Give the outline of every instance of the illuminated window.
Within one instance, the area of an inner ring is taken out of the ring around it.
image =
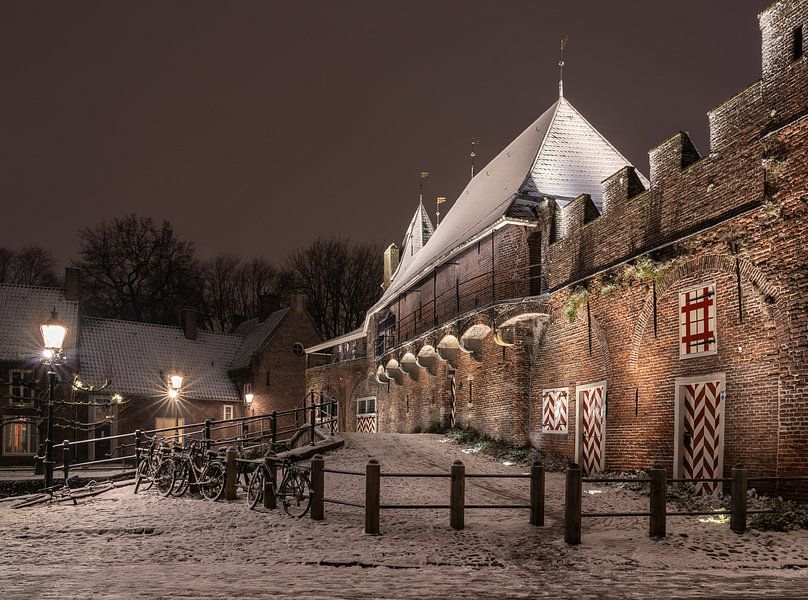
[[[36,439],[36,430],[35,423],[28,417],[20,417],[16,418],[7,416],[2,418],[4,423],[2,430],[2,446],[4,455],[31,455],[35,454]]]
[[[234,407],[231,403],[223,406],[223,420],[230,420],[234,418]]]
[[[714,284],[709,284],[679,293],[679,334],[680,358],[688,358],[696,356],[714,354],[717,350],[716,327],[716,296]]]
[[[183,430],[182,428],[185,424],[185,419],[182,417],[177,418],[173,417],[155,417],[155,429],[168,429],[160,434],[161,435],[172,438],[175,436],[178,443],[182,444],[184,440]],[[178,432],[176,426],[180,428]]]

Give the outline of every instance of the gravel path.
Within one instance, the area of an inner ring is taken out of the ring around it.
[[[527,510],[466,510],[466,530],[450,530],[447,510],[382,510],[380,536],[364,535],[362,509],[327,504],[325,521],[295,520],[278,511],[249,511],[244,501],[209,503],[198,498],[164,499],[151,492],[134,495],[130,486],[82,502],[79,506],[59,505],[13,510],[0,503],[0,598],[386,598],[524,598],[547,597],[601,598],[807,598],[808,532],[732,534],[726,524],[704,523],[695,518],[669,518],[667,540],[650,541],[645,519],[585,519],[582,547],[570,548],[563,543],[563,475],[548,473],[546,527],[529,527]],[[383,471],[447,471],[454,460],[463,459],[468,473],[523,472],[524,467],[508,467],[484,456],[462,453],[461,448],[435,435],[346,435],[346,446],[326,457],[326,466],[362,470],[370,456],[380,459]],[[382,479],[382,503],[448,503],[449,479]],[[527,503],[527,479],[466,479],[466,503]],[[648,497],[613,486],[584,486],[584,510],[646,510]],[[361,502],[365,483],[362,478],[327,473],[326,496]]]

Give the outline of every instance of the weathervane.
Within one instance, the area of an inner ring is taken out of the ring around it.
[[[420,172],[419,189],[419,201],[422,202],[423,200],[423,180],[429,176],[429,172],[423,171]]]
[[[436,228],[440,223],[440,204],[444,203],[446,201],[446,197],[440,196],[439,195],[436,199]]]
[[[470,155],[471,159],[471,178],[473,179],[475,172],[475,165],[476,147],[480,142],[480,138],[472,138],[471,143],[471,151]]]
[[[566,44],[568,40],[568,35],[566,35],[561,39],[560,46],[560,59],[558,64],[560,68],[559,93],[559,97],[563,97],[563,68],[565,64],[564,57],[564,52]]]

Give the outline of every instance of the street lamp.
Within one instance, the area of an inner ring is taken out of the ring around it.
[[[54,407],[55,388],[57,381],[57,375],[54,368],[62,358],[62,349],[67,330],[65,326],[59,323],[57,311],[53,308],[50,319],[40,326],[44,346],[43,357],[44,362],[48,367],[48,406],[44,464],[45,468],[45,487],[51,487],[53,483],[53,443]]]
[[[175,441],[179,442],[179,413],[178,402],[180,390],[183,382],[183,376],[178,373],[174,373],[169,376],[168,395],[174,401],[175,423]]]

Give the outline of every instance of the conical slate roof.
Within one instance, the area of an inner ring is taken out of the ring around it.
[[[589,194],[596,206],[600,208],[602,200],[601,182],[630,163],[562,96],[518,136],[469,182],[441,223],[420,251],[399,267],[395,280],[368,314],[376,311],[438,264],[448,255],[487,230],[502,219],[519,193],[554,198],[562,205],[581,194]],[[647,180],[640,175],[641,180],[647,185]]]
[[[422,203],[419,200],[419,204],[415,212],[407,229],[401,247],[399,266],[391,279],[395,279],[398,273],[404,272],[408,263],[424,246],[434,232],[434,227]]]

